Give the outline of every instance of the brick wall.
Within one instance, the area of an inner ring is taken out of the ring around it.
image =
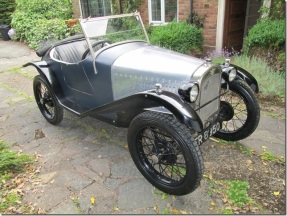
[[[148,0],[142,0],[142,3],[138,11],[139,11],[144,24],[148,24],[149,22],[148,7]]]
[[[178,3],[178,19],[179,21],[183,21],[183,20],[187,19],[190,14],[190,1],[188,0],[179,0]]]
[[[214,49],[216,45],[216,33],[217,25],[218,5],[218,0],[194,0],[193,7],[193,11],[197,13],[201,16],[205,16],[205,18],[203,30],[204,38],[204,45],[205,49]]]

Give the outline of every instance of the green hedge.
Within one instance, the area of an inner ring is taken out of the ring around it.
[[[57,18],[67,20],[65,19],[70,19],[72,14],[72,8],[71,3],[67,0],[16,0],[17,6],[17,10],[20,11],[26,12],[30,14],[38,14],[47,19],[52,19]]]
[[[19,39],[24,41],[28,43],[28,45],[37,50],[46,41],[51,39],[54,40],[59,40],[66,37],[70,35],[71,29],[65,24],[65,20],[70,19],[72,16],[71,3],[67,0],[16,0],[17,6],[16,10],[13,14],[11,23],[12,27],[16,29],[17,34],[15,39]]]
[[[249,49],[252,47],[273,48],[277,49],[282,47],[285,43],[286,38],[285,35],[285,20],[279,20],[263,19],[256,24],[248,31],[248,35],[245,39],[244,44],[244,52],[248,53]]]
[[[151,31],[150,36],[150,41],[152,44],[161,46],[179,52],[186,54],[193,53],[201,53],[203,44],[203,34],[202,30],[194,25],[190,25],[184,21],[179,23],[173,22],[169,23],[169,24],[156,27]]]
[[[59,40],[64,38],[70,35],[70,30],[66,24],[64,20],[58,18],[47,20],[49,19],[43,19],[41,15],[37,14],[31,14],[27,15],[27,13],[19,12],[14,14],[12,22],[12,26],[16,29],[17,35],[16,39],[24,40],[31,47],[35,49],[41,48],[40,47],[41,42],[51,39]]]

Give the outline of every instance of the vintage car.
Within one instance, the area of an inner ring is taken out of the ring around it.
[[[182,54],[150,44],[139,13],[128,14],[94,18],[79,19],[83,31],[83,35],[75,35],[39,50],[37,54],[42,57],[41,61],[28,63],[24,66],[32,65],[40,72],[34,79],[33,86],[36,103],[45,119],[53,125],[59,124],[63,118],[63,107],[81,117],[91,116],[119,127],[128,127],[127,141],[131,156],[138,169],[147,180],[157,188],[169,194],[182,195],[190,193],[198,187],[204,170],[203,158],[199,146],[211,136],[230,141],[244,139],[254,132],[258,124],[260,116],[259,104],[256,99],[254,92],[258,91],[258,85],[254,77],[243,69],[230,64],[227,60],[223,65],[213,64],[210,59],[204,60]]]

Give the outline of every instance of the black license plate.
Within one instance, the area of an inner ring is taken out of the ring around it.
[[[219,131],[221,127],[219,122],[216,123],[210,126],[201,133],[195,138],[195,142],[199,145],[200,145],[212,136],[218,131]]]

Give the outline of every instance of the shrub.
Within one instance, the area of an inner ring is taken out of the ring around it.
[[[66,0],[28,0],[30,1],[22,0],[17,0],[17,9],[12,16],[12,27],[16,29],[17,34],[15,39],[25,40],[31,48],[37,49],[46,41],[51,39],[55,40],[59,40],[70,35],[71,29],[65,24],[65,20],[72,17],[71,8],[71,4]]]
[[[68,0],[28,0],[30,1],[24,0],[16,0],[17,4],[17,10],[23,11],[28,13],[31,14],[40,14],[43,18],[50,19],[58,18],[61,19],[67,19],[71,18],[72,14],[72,7]]]
[[[157,45],[168,48],[172,50],[186,54],[193,52],[197,54],[201,52],[203,44],[203,34],[202,30],[198,28],[194,25],[191,25],[185,22],[181,22],[177,23],[176,22],[172,22],[166,25],[159,26],[153,29],[150,36],[150,42],[155,45]]]
[[[285,4],[285,0],[272,0],[271,3],[270,7],[263,4],[260,9],[259,12],[261,15],[261,16],[266,17],[266,16],[271,19],[284,19],[286,15]]]
[[[248,35],[245,39],[244,44],[244,52],[247,53],[251,47],[273,48],[278,49],[283,46],[284,46],[285,42],[285,20],[280,20],[262,19],[249,30]]]
[[[1,4],[0,11],[0,24],[5,24],[10,25],[11,21],[11,16],[15,9],[16,5],[15,0],[0,0],[0,6]]]
[[[275,97],[273,96],[284,98],[285,96],[285,87],[286,87],[284,74],[274,69],[274,67],[270,67],[267,62],[263,59],[255,57],[249,57],[246,55],[236,55],[232,57],[232,63],[243,68],[254,76],[258,82],[260,93],[264,96],[271,97]],[[220,56],[220,52],[216,52],[210,53],[217,53],[217,55],[210,55],[207,57],[211,58],[214,63],[222,64],[227,56],[225,51],[222,51]],[[282,56],[283,59],[283,53]]]
[[[13,17],[12,24],[13,28],[15,28],[17,32],[16,39],[25,40],[32,48],[37,49],[40,47],[41,42],[45,41],[49,39],[53,38],[58,40],[70,35],[70,30],[63,20],[59,19],[44,19],[38,14],[29,14],[21,12],[16,12]]]
[[[244,56],[239,56],[235,57],[233,62],[232,63],[241,67],[245,69],[253,75],[257,80],[259,85],[260,93],[261,93],[266,96],[270,96],[285,97],[285,89],[286,85],[285,81],[285,77],[283,73],[280,73],[269,66],[268,66],[267,62],[261,59],[254,57],[250,57],[243,55]]]

